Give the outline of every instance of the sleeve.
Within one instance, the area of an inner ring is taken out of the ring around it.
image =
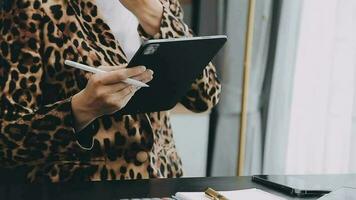
[[[71,99],[66,99],[54,103],[50,105],[41,105],[42,94],[41,85],[43,81],[44,70],[42,65],[41,50],[41,23],[42,13],[36,9],[38,1],[14,0],[16,1],[6,1],[0,7],[0,107],[0,166],[7,167],[12,167],[24,165],[33,165],[49,161],[57,146],[74,139],[73,118],[71,110]]]
[[[202,112],[206,111],[210,109],[218,103],[220,97],[221,89],[221,85],[217,77],[215,66],[211,62],[204,70],[202,74],[198,77],[192,85],[186,96],[182,97],[181,103],[188,109],[194,112]],[[193,37],[193,34],[191,30],[183,21],[183,11],[181,6],[178,0],[161,0],[163,7],[163,11],[160,29],[158,33],[153,36],[148,35],[139,24],[138,30],[143,40],[154,39],[178,38],[181,37]]]

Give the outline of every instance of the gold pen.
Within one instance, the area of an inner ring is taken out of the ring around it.
[[[205,194],[209,199],[214,200],[227,200],[229,199],[224,196],[218,193],[218,192],[211,188],[207,188],[205,191]]]

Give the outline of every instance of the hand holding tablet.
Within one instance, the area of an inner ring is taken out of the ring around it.
[[[121,81],[127,84],[142,88],[134,93],[124,105],[120,105],[120,112],[123,114],[132,114],[154,112],[168,110],[172,108],[176,105],[189,89],[196,78],[202,73],[205,68],[226,42],[227,36],[208,36],[204,37],[182,38],[150,40],[143,43],[126,68],[136,68],[136,66],[145,66],[151,71],[155,71],[155,76],[150,83],[150,87],[146,84],[136,80],[128,78]],[[66,61],[65,64],[74,67],[94,73],[102,73],[106,72],[93,67],[88,66],[70,61]]]

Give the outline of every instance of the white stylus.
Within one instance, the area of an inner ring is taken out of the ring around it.
[[[107,71],[102,70],[92,67],[79,63],[73,61],[67,60],[66,59],[64,63],[69,66],[76,68],[93,73],[107,73]],[[134,86],[141,87],[148,87],[150,86],[142,82],[129,78],[122,81],[123,82]]]

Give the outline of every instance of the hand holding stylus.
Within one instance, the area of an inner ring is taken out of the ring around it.
[[[99,70],[110,71],[109,73],[99,73],[91,75],[89,78],[86,88],[72,97],[72,108],[75,119],[75,127],[78,132],[85,127],[91,122],[102,115],[112,114],[124,108],[135,93],[139,88],[139,87],[122,82],[130,78],[146,83],[152,80],[153,76],[153,71],[149,70],[142,66],[130,68],[106,67],[99,67]]]

